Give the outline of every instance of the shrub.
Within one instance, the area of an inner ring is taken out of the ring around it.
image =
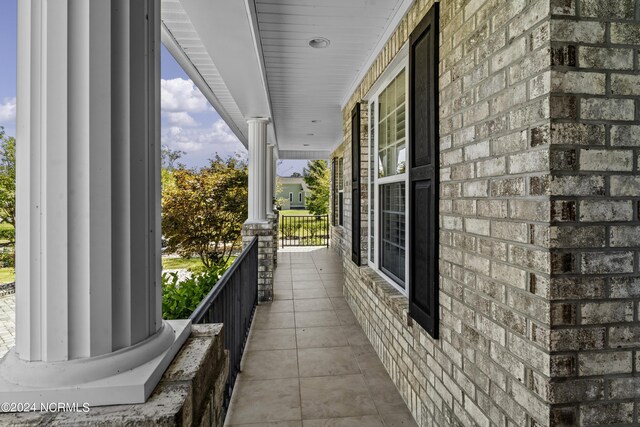
[[[212,267],[194,275],[187,279],[179,281],[177,273],[164,273],[162,276],[162,310],[164,319],[185,319],[189,317],[219,280],[228,267],[228,263],[223,263]]]
[[[15,252],[13,248],[9,248],[0,248],[0,268],[15,267]]]

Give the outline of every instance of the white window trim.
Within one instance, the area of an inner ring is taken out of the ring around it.
[[[409,110],[409,82],[408,57],[405,53],[398,56],[382,75],[383,79],[379,79],[374,91],[370,91],[366,98],[369,102],[369,113],[373,108],[374,114],[373,121],[371,121],[371,114],[369,114],[370,125],[376,126],[373,141],[369,131],[369,156],[374,156],[373,175],[374,179],[373,188],[371,188],[371,179],[368,183],[369,197],[369,208],[374,205],[374,225],[370,222],[371,214],[367,212],[369,222],[368,226],[369,230],[367,238],[369,251],[374,250],[373,263],[368,255],[367,262],[370,267],[403,295],[408,296],[411,285],[409,281],[409,250],[410,244],[409,225],[409,202],[405,199],[405,273],[404,288],[382,270],[379,266],[380,256],[379,252],[380,238],[379,228],[380,224],[380,200],[379,192],[380,186],[388,183],[405,182],[405,198],[409,193],[408,170],[410,166],[409,131],[410,127],[409,121],[410,117]],[[379,116],[377,105],[378,97],[403,69],[405,70],[405,132],[406,164],[404,173],[381,178],[378,177],[379,164],[378,145],[379,131],[377,127]],[[374,226],[374,245],[371,241],[371,226]],[[371,169],[370,158],[366,165]]]

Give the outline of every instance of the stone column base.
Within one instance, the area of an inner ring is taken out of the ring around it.
[[[258,236],[258,303],[273,301],[273,282],[274,262],[273,255],[278,247],[274,247],[273,224],[273,219],[259,221],[248,221],[244,223],[242,230],[243,249],[248,246],[254,237]]]
[[[274,271],[277,266],[278,262],[279,235],[279,211],[274,209],[273,214],[268,215],[268,219],[272,221],[273,233],[273,257]]]
[[[192,325],[191,334],[165,373],[146,403],[83,408],[81,401],[77,407],[59,407],[56,402],[51,402],[45,411],[0,414],[0,425],[91,426],[100,425],[133,427],[154,425],[171,426],[223,426],[224,420],[223,404],[229,371],[229,359],[224,347],[222,324]]]

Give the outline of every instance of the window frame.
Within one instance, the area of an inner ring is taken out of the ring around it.
[[[289,192],[289,202],[290,204],[293,203],[293,192]]]
[[[303,199],[302,201],[303,197],[303,192],[301,192],[303,191],[299,192],[299,198],[298,196],[299,202],[300,203],[302,203]]]
[[[409,203],[408,199],[409,179],[408,166],[410,165],[409,134],[410,127],[409,118],[409,66],[406,46],[402,50],[405,54],[399,54],[398,62],[390,66],[385,72],[383,78],[374,90],[371,95],[367,97],[369,113],[369,129],[375,129],[369,133],[368,161],[369,173],[373,175],[373,182],[369,178],[368,187],[368,196],[369,200],[367,214],[369,220],[367,242],[369,251],[367,261],[368,266],[373,269],[383,278],[402,294],[408,297],[410,291],[409,268],[409,250],[410,246],[409,221]],[[405,169],[404,173],[379,178],[379,131],[378,127],[379,119],[379,96],[398,76],[404,70],[405,76],[405,148],[406,152]],[[380,264],[381,259],[382,227],[380,204],[382,185],[398,182],[404,183],[405,193],[404,209],[405,213],[405,255],[404,259],[405,277],[404,284],[399,283],[399,279],[384,271]],[[370,224],[372,216],[375,224]],[[374,212],[371,214],[372,206]],[[370,157],[373,156],[373,163]],[[370,255],[373,250],[373,257]]]

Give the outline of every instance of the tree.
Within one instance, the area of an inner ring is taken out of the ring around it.
[[[15,228],[15,200],[16,192],[15,181],[16,175],[15,152],[15,138],[6,135],[4,128],[0,126],[0,221],[10,224]],[[14,240],[14,234],[12,229],[10,235],[0,237],[1,238],[8,239],[12,244]]]
[[[274,204],[275,204],[277,209],[279,210],[283,207],[286,202],[286,198],[285,198],[281,196],[277,196],[282,194],[283,188],[282,183],[279,176],[276,176],[276,183],[275,187]]]
[[[247,219],[248,203],[248,176],[246,163],[237,158],[231,157],[225,160],[217,156],[207,167],[197,170],[180,168],[172,171],[173,185],[163,188],[162,213],[162,222],[163,234],[167,241],[167,249],[184,257],[188,257],[197,254],[201,259],[204,266],[208,269],[221,263],[226,263],[240,242],[242,224]]]
[[[172,150],[167,146],[163,145],[161,148],[162,169],[173,170],[176,168],[176,163],[182,156],[186,154],[186,152],[179,150]],[[177,168],[183,168],[182,164],[178,163]]]
[[[293,172],[290,177],[298,178],[304,176],[298,172]]]
[[[327,214],[329,210],[330,188],[330,171],[326,160],[316,160],[308,162],[307,166],[304,170],[304,181],[309,189],[310,193],[305,197],[307,209],[314,215],[322,215]]]

